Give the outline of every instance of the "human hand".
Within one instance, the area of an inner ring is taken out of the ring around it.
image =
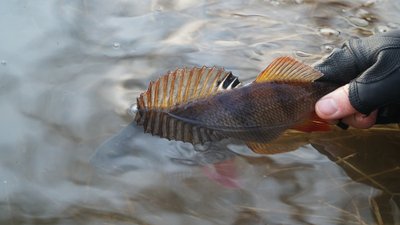
[[[340,120],[344,123],[357,128],[366,128],[370,127],[376,123],[387,123],[400,122],[400,30],[395,31],[360,39],[352,39],[345,43],[341,49],[336,49],[323,61],[314,67],[325,75],[317,81],[324,82],[328,82],[337,84],[341,87],[325,96],[318,101],[315,107],[316,114],[323,119],[330,120]]]
[[[336,123],[339,119],[341,122],[356,128],[368,128],[372,126],[376,123],[377,109],[368,115],[365,115],[357,111],[351,104],[349,98],[349,84],[345,84],[347,85],[342,86],[334,91],[325,96],[318,101],[316,105],[315,110],[317,114],[320,118],[328,120]]]

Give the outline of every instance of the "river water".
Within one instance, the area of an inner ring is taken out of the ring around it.
[[[0,6],[0,23],[3,28],[0,37],[0,125],[0,224],[237,224],[400,224],[400,134],[397,126],[378,127],[367,131],[352,130],[331,132],[326,134],[296,135],[288,145],[301,140],[303,144],[296,151],[270,156],[255,155],[240,143],[222,142],[195,149],[190,145],[153,137],[132,124],[132,119],[127,110],[147,84],[167,71],[186,66],[216,65],[231,71],[245,83],[251,81],[275,56],[290,55],[312,64],[349,38],[365,36],[400,28],[400,2],[396,0],[356,0],[352,1],[316,0],[284,0],[220,1],[216,0],[92,1],[23,1],[1,1]]]

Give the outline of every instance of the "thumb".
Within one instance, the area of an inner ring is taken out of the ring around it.
[[[315,110],[318,116],[323,119],[329,120],[333,120],[340,119],[353,114],[357,112],[352,106],[349,100],[348,93],[349,87],[347,83],[346,85],[339,88],[323,97],[316,103]]]
[[[348,95],[349,86],[348,84],[339,88],[323,97],[316,103],[315,110],[318,116],[323,119],[328,120],[333,120],[342,119],[343,122],[351,126],[358,128],[368,128],[372,126],[376,121],[377,111],[375,111],[368,116],[363,115],[356,110],[354,108],[350,103]]]

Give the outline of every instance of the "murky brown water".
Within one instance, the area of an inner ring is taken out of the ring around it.
[[[3,30],[0,36],[0,125],[0,224],[272,224],[400,224],[400,136],[398,127],[377,128],[369,131],[348,131],[297,137],[306,144],[293,152],[271,156],[257,156],[241,145],[230,142],[217,143],[195,151],[191,145],[168,141],[142,133],[142,129],[129,125],[132,119],[127,113],[127,109],[150,80],[175,67],[199,65],[217,65],[232,71],[244,81],[253,79],[275,56],[294,55],[309,63],[314,62],[333,48],[352,36],[365,36],[400,27],[400,4],[397,0],[357,1],[276,0],[262,1],[222,1],[160,0],[156,1],[49,1],[45,2],[21,1],[3,1],[0,5],[0,23]]]

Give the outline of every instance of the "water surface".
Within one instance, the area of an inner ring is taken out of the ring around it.
[[[0,224],[280,224],[399,224],[400,137],[397,126],[361,131],[356,130],[299,137],[304,144],[294,152],[270,156],[255,155],[240,143],[228,142],[218,143],[195,150],[191,145],[169,141],[143,133],[141,128],[130,125],[132,119],[127,110],[147,84],[169,70],[185,66],[217,65],[231,71],[245,82],[252,80],[275,57],[285,55],[294,56],[308,63],[313,63],[349,38],[367,36],[400,27],[400,3],[396,1],[319,1],[315,0],[223,1],[160,0],[156,1],[9,1],[0,3],[0,23],[3,31],[0,37],[0,125]]]

